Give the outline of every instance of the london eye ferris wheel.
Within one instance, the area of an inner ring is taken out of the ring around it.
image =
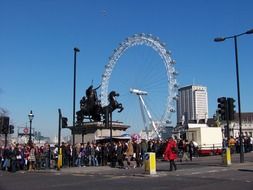
[[[158,131],[162,130],[164,126],[172,123],[172,116],[175,111],[175,107],[176,103],[178,86],[176,78],[178,73],[175,69],[175,62],[171,57],[171,52],[166,49],[166,45],[157,38],[150,34],[136,34],[127,38],[115,49],[110,57],[108,62],[105,66],[105,70],[102,76],[101,89],[101,101],[102,107],[107,105],[108,103],[107,97],[110,90],[115,90],[120,93],[120,102],[122,102],[125,109],[120,115],[115,115],[113,120],[118,120],[130,125],[132,127],[137,131],[143,129],[142,119],[143,115],[141,113],[137,99],[134,95],[130,93],[130,89],[139,89],[148,93],[145,99],[147,103],[147,108],[152,113],[154,122],[156,122]]]

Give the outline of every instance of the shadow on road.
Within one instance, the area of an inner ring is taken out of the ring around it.
[[[196,165],[200,165],[200,163],[193,163],[187,162],[189,163],[185,162],[187,163],[177,163],[177,165],[187,165],[191,166],[192,164],[192,166]]]
[[[238,169],[238,171],[249,172],[253,172],[253,170],[249,169]]]

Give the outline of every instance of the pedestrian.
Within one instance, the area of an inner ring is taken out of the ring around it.
[[[44,148],[44,152],[42,153],[44,153],[45,163],[45,167],[46,169],[50,169],[50,165],[51,153],[50,144],[45,144]]]
[[[180,139],[178,143],[178,156],[180,160],[181,163],[182,161],[182,160],[184,153],[184,143],[182,139]]]
[[[36,159],[35,154],[35,150],[34,145],[32,145],[30,146],[29,159],[28,157],[29,161],[29,171],[35,170]]]
[[[189,155],[190,154],[189,151],[190,153],[189,148],[189,143],[187,139],[185,139],[184,146],[184,152],[182,160],[189,161],[190,160]]]
[[[147,153],[148,145],[146,140],[144,139],[142,139],[141,142],[141,164],[142,166],[145,159],[145,154]]]
[[[164,154],[164,160],[169,160],[170,164],[170,171],[172,171],[174,167],[174,170],[177,170],[177,167],[175,163],[175,159],[177,158],[177,146],[176,141],[173,141],[175,140],[171,137],[170,137],[167,144]]]
[[[96,144],[95,143],[91,143],[91,165],[94,166],[98,166],[98,161],[96,155]]]
[[[101,147],[101,152],[102,162],[102,166],[106,166],[107,165],[109,152],[108,144],[104,143],[103,143]]]
[[[124,168],[124,162],[123,164],[124,156],[124,155],[122,143],[123,142],[119,141],[117,147],[116,153],[117,155],[117,159],[119,167],[120,168]]]
[[[127,149],[125,153],[125,154],[127,161],[127,165],[126,169],[129,169],[131,165],[131,161],[134,154],[133,145],[131,140],[129,140],[127,144]]]
[[[16,172],[17,168],[16,169],[17,158],[16,160],[17,153],[17,149],[16,145],[11,145],[10,154],[10,166],[9,171],[12,172]]]
[[[235,153],[235,149],[236,141],[233,136],[231,136],[228,143],[230,148],[231,154]]]
[[[194,145],[192,139],[189,144],[189,152],[190,160],[191,162],[193,157],[194,151]]]
[[[8,146],[4,148],[3,157],[4,161],[3,162],[2,170],[6,170],[5,171],[9,170],[10,166],[10,153],[11,155],[10,151],[11,153],[11,148]]]
[[[136,167],[141,167],[142,166],[141,157],[141,146],[139,142],[138,141],[134,141],[133,144],[133,148],[135,156],[135,159],[136,165],[134,165],[134,169]]]

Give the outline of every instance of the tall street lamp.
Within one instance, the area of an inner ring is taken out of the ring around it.
[[[75,143],[75,134],[74,132],[75,128],[74,130],[75,126],[75,107],[76,91],[76,60],[77,52],[81,52],[80,51],[79,49],[75,47],[74,50],[74,78],[73,93],[73,127],[72,131],[73,139],[73,146]]]
[[[225,37],[218,37],[213,40],[216,42],[222,42],[226,40],[226,39],[230,39],[232,38],[234,39],[235,55],[236,70],[237,86],[238,105],[238,109],[239,123],[239,132],[240,150],[240,163],[243,163],[244,161],[243,143],[242,136],[241,116],[241,111],[240,94],[240,90],[239,75],[239,71],[238,56],[237,41],[237,37],[247,34],[253,34],[253,29],[247,31],[246,32],[231,36]]]
[[[31,140],[32,132],[32,121],[34,117],[33,112],[32,114],[32,109],[29,114],[28,115],[28,116],[30,123],[29,137],[29,139],[28,144],[31,145],[32,143],[32,138]]]

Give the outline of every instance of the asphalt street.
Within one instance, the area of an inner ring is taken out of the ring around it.
[[[34,190],[45,189],[63,190],[86,189],[93,190],[98,189],[109,190],[146,189],[151,190],[156,189],[171,189],[175,190],[179,189],[196,190],[200,189],[211,190],[216,189],[214,190],[230,188],[228,190],[238,189],[249,190],[253,190],[253,153],[247,153],[245,156],[245,163],[239,163],[239,155],[233,155],[232,160],[232,164],[229,166],[224,166],[220,156],[194,158],[193,162],[177,162],[178,166],[178,171],[169,172],[169,162],[157,161],[157,175],[150,175],[144,172],[144,168],[121,169],[117,168],[111,168],[108,166],[100,167],[63,168],[59,171],[55,170],[43,170],[31,172],[25,171],[21,171],[14,173],[0,171],[0,190],[25,190],[30,189]]]

